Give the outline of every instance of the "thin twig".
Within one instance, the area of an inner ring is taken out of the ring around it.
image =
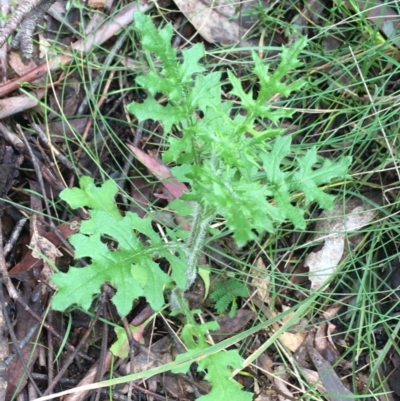
[[[43,394],[44,396],[50,394],[59,381],[63,376],[70,365],[74,360],[77,354],[84,345],[91,334],[94,326],[97,322],[100,316],[100,314],[103,308],[103,305],[106,301],[106,294],[107,293],[103,292],[100,301],[100,305],[97,309],[96,313],[88,328],[77,347],[76,346],[75,352],[70,355],[62,368],[54,378],[52,382],[51,382],[46,390]]]
[[[34,387],[38,394],[42,394],[36,384],[23,357],[18,339],[16,337],[12,323],[11,323],[7,312],[4,307],[5,305],[3,291],[3,287],[0,283],[0,302],[2,306],[3,310],[4,319],[6,323],[12,341],[17,355],[21,363],[28,378]],[[3,246],[2,225],[0,218],[0,274],[2,275],[3,281],[7,287],[10,285],[11,281],[8,276],[4,254]],[[16,292],[15,288],[12,289]]]
[[[27,218],[21,218],[15,226],[13,230],[9,240],[6,244],[4,248],[4,257],[6,258],[12,249],[14,245],[18,239],[23,228],[25,224],[28,220]]]
[[[43,0],[28,0],[23,3],[17,8],[12,16],[7,22],[0,32],[0,48],[5,43],[7,39],[15,30],[24,18],[27,15]]]

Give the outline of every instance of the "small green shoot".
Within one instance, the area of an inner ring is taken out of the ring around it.
[[[232,319],[235,315],[237,308],[236,298],[241,297],[245,297],[249,296],[248,291],[246,284],[234,278],[227,278],[229,279],[219,281],[215,284],[213,292],[210,294],[210,298],[215,301],[215,305],[217,312],[221,314],[227,311],[231,304],[229,315]]]

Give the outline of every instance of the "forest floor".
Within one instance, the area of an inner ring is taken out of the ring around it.
[[[0,265],[4,284],[0,293],[0,400],[100,400],[221,400],[241,393],[233,400],[400,400],[400,294],[399,145],[400,53],[400,6],[397,1],[260,0],[211,2],[206,0],[170,1],[58,0],[46,12],[34,33],[32,55],[21,40],[22,52],[6,42],[0,54],[0,210],[1,216]],[[204,89],[213,77],[220,77],[216,119],[226,112],[230,124],[249,114],[251,102],[270,87],[256,71],[256,59],[269,68],[265,75],[288,68],[281,81],[293,87],[286,95],[276,92],[265,102],[270,111],[256,115],[242,135],[243,142],[260,136],[254,155],[245,152],[237,157],[248,165],[238,164],[223,152],[234,150],[237,138],[230,139],[223,123],[216,123],[206,140],[200,138],[200,121],[207,121],[204,104],[187,121],[174,116],[182,99],[174,95],[173,80],[157,81],[157,77],[168,73],[169,42],[180,63],[194,68],[186,74],[187,94],[196,89],[196,75],[204,76]],[[329,199],[307,185],[289,185],[290,199],[284,208],[277,192],[241,191],[242,198],[230,199],[219,191],[211,176],[208,190],[201,169],[216,160],[230,160],[232,177],[251,171],[267,189],[277,176],[292,177],[310,160],[308,173],[330,171],[316,183]],[[183,222],[173,201],[182,198],[186,207],[196,204],[196,179],[204,183],[201,201],[214,206],[212,217],[203,218],[204,234],[195,254],[196,272],[182,287],[190,312],[174,314],[174,288],[180,281],[174,263],[180,264],[178,245],[190,242],[196,227],[194,214]],[[150,223],[131,230],[143,255],[129,263],[128,276],[117,277],[124,238],[117,230],[119,215]],[[271,173],[255,161],[260,153],[273,154],[279,143],[289,147]],[[100,221],[93,210],[105,210],[111,214],[118,209],[94,243],[94,227],[80,223]],[[140,30],[133,19],[137,9],[150,16],[160,36]],[[269,229],[256,222],[263,204],[280,211]],[[237,364],[227,361],[220,378],[204,360],[215,354],[222,362],[227,355],[235,355]],[[187,126],[193,123],[192,141],[179,156],[168,156],[169,148],[186,138]],[[191,318],[204,330],[205,342],[193,333],[193,349],[188,345],[187,328]],[[158,239],[172,245],[145,258],[145,250]],[[197,350],[185,371],[176,355]],[[103,253],[115,264],[108,276],[101,271]],[[147,109],[131,105],[144,104],[153,95],[157,102]],[[218,153],[207,153],[209,143],[220,141]],[[297,55],[283,51],[294,47],[307,37]],[[200,66],[189,58],[201,50]],[[189,159],[191,145],[201,161]],[[172,39],[162,37],[170,23]],[[96,261],[99,271],[88,278],[91,270]],[[158,270],[152,278],[143,268]],[[212,331],[208,323],[218,322],[219,328]],[[243,221],[254,225],[240,231]],[[229,393],[228,382],[240,393]],[[275,121],[271,111],[282,113]],[[157,110],[165,115],[152,119]]]

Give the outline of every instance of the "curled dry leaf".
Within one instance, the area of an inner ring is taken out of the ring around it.
[[[54,285],[49,278],[53,271],[51,264],[55,264],[57,258],[62,256],[62,254],[54,244],[50,241],[44,237],[39,234],[37,227],[37,216],[33,214],[32,219],[34,220],[32,226],[33,230],[29,247],[32,249],[32,256],[37,259],[43,259],[43,268],[41,274],[41,279],[48,283],[51,287],[55,289]]]
[[[348,233],[356,231],[369,224],[375,216],[378,211],[369,204],[364,204],[359,198],[353,198],[348,201],[344,207],[341,203],[336,204],[332,210],[322,212],[315,229],[318,233],[315,241],[324,240],[323,248],[317,252],[312,252],[308,254],[305,260],[305,265],[310,268],[309,278],[311,282],[311,289],[314,291],[320,289],[324,283],[333,273],[343,256],[345,243],[345,237]]]
[[[252,286],[258,291],[254,295],[258,300],[260,302],[266,303],[270,303],[271,300],[270,295],[270,276],[263,261],[261,257],[256,260],[255,267],[258,268],[253,271]]]

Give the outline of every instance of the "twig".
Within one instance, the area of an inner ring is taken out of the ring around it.
[[[112,37],[118,31],[129,25],[133,20],[133,12],[139,9],[143,12],[145,12],[154,6],[154,2],[150,0],[141,0],[139,4],[135,3],[130,4],[119,12],[113,18],[108,20],[98,29],[84,39],[79,40],[72,45],[72,49],[81,52],[89,52],[95,45],[100,45]],[[68,65],[73,59],[73,55],[58,55],[25,74],[0,86],[0,97],[12,92],[20,87],[20,85],[25,84],[41,77],[53,70],[57,70],[62,66]]]
[[[33,44],[33,38],[34,32],[39,21],[43,18],[45,14],[55,1],[56,0],[41,0],[34,9],[25,16],[13,41],[12,42],[12,47],[17,49],[20,48],[22,53],[24,57],[28,59],[32,58],[34,49]]]
[[[31,339],[40,326],[40,322],[38,322],[32,326],[25,336],[19,343],[21,349],[25,347],[25,346]],[[7,365],[9,365],[16,356],[17,356],[16,353],[14,353],[10,355],[6,360]]]
[[[59,381],[63,376],[70,365],[74,360],[77,354],[84,345],[91,334],[92,330],[94,326],[97,322],[100,316],[103,306],[106,301],[106,292],[103,291],[102,295],[100,299],[100,305],[97,309],[96,313],[88,328],[85,333],[80,342],[77,346],[74,353],[69,356],[62,368],[54,378],[46,390],[43,394],[44,396],[50,394]]]
[[[25,224],[28,220],[27,218],[21,218],[15,226],[13,230],[9,240],[6,244],[4,248],[4,257],[6,258],[14,245],[18,239],[23,228]]]
[[[76,171],[80,176],[81,174],[80,169],[76,167],[55,147],[52,144],[49,140],[46,134],[37,123],[32,123],[31,126],[35,131],[38,135],[41,141],[47,146],[48,146],[51,151],[60,162],[64,165],[71,170],[76,170]]]
[[[14,32],[25,16],[33,10],[42,0],[28,0],[21,4],[17,9],[12,16],[7,22],[0,32],[0,48],[4,44],[11,33]]]
[[[3,316],[16,352],[21,363],[27,376],[37,392],[40,396],[42,394],[34,381],[23,357],[18,339],[16,337],[13,326],[10,321],[8,314],[4,307],[5,305],[3,293],[3,287],[0,283],[0,303],[2,306],[3,312]],[[4,284],[6,285],[7,289],[12,286],[11,292],[16,292],[16,291],[12,284],[10,278],[9,280],[3,249],[2,223],[0,218],[0,273],[3,279]],[[10,297],[11,295],[9,290]]]

